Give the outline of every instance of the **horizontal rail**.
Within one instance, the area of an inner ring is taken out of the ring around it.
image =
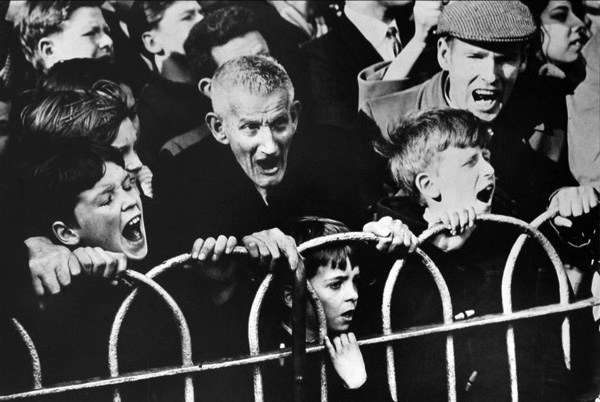
[[[291,348],[270,352],[255,356],[246,356],[239,358],[227,358],[200,364],[195,366],[160,369],[128,374],[116,378],[94,379],[90,381],[73,383],[8,395],[0,396],[0,401],[17,400],[39,396],[60,394],[64,392],[112,386],[159,378],[177,376],[183,376],[207,371],[260,363],[286,358],[292,355]],[[600,306],[600,298],[592,298],[587,299],[569,304],[555,304],[533,308],[509,314],[492,314],[456,322],[449,324],[414,327],[387,335],[378,335],[365,338],[358,341],[359,345],[371,345],[391,342],[418,337],[445,333],[493,324],[506,323],[555,314],[563,314],[578,310]],[[307,347],[306,353],[316,353],[324,350],[324,346],[316,345]]]

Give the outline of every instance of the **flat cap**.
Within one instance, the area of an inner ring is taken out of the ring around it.
[[[448,35],[461,39],[472,41],[498,43],[523,42],[531,39],[537,30],[531,13],[526,5],[517,0],[501,1],[480,1],[458,0],[452,2],[443,8],[437,27],[438,35]]]

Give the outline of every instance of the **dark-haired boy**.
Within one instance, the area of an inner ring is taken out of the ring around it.
[[[354,334],[351,329],[359,298],[359,280],[361,268],[357,265],[358,259],[356,245],[336,245],[314,249],[303,253],[307,279],[321,302],[327,323],[328,336],[325,341],[329,357],[328,366],[328,396],[330,401],[391,401],[388,391],[377,383],[384,378],[374,365],[366,365]],[[276,300],[269,304],[275,307],[275,317],[269,317],[271,327],[264,331],[263,350],[292,347],[292,286],[293,278],[289,270],[276,273],[273,294]],[[404,250],[413,251],[416,246],[416,238],[401,221],[385,217],[378,221],[366,224],[362,230],[377,235],[380,239],[376,249],[393,253]],[[339,221],[316,217],[303,217],[292,222],[285,230],[300,244],[318,237],[349,232],[348,228]],[[290,400],[292,396],[292,383],[291,361],[282,367],[274,368],[276,375],[270,370],[265,378],[266,390],[265,394],[268,401]],[[311,356],[306,371],[306,401],[319,401],[319,360]],[[306,303],[306,343],[313,343],[319,340],[319,323],[312,303]]]
[[[387,142],[380,146],[380,152],[387,158],[394,181],[406,196],[386,199],[379,204],[380,212],[401,219],[417,234],[438,223],[443,223],[449,231],[434,237],[421,246],[439,267],[450,292],[455,320],[502,312],[500,295],[502,274],[508,252],[518,233],[498,225],[484,224],[475,233],[475,215],[490,212],[495,185],[494,169],[489,162],[489,134],[479,119],[468,111],[448,109],[434,109],[410,115],[391,131]],[[459,400],[480,401],[504,401],[510,399],[510,392],[504,327],[488,326],[455,334],[456,388]],[[562,357],[557,321],[548,317],[516,324],[517,356],[520,400],[557,401],[565,400],[568,389],[565,380],[567,373]],[[445,384],[445,337],[432,336],[396,344],[398,395],[404,401],[443,400],[448,396]],[[411,260],[410,256],[398,278],[392,305],[394,330],[442,322],[439,292],[426,269],[419,261]],[[538,260],[535,265],[529,264],[526,252],[519,260],[512,289],[512,299],[515,310],[548,303],[548,279],[537,276],[536,269],[548,261]]]
[[[48,236],[54,243],[67,246],[78,259],[96,258],[107,261],[104,268],[75,279],[69,290],[47,300],[43,310],[38,309],[33,294],[23,300],[23,308],[18,310],[25,326],[30,332],[46,369],[45,380],[52,383],[107,375],[106,344],[117,309],[130,289],[123,286],[117,288],[96,277],[114,280],[126,268],[130,268],[147,256],[148,248],[142,203],[135,179],[124,167],[124,162],[118,150],[110,146],[97,144],[85,139],[70,139],[39,144],[44,146],[30,149],[30,159],[25,162],[21,178],[30,219],[25,224],[31,234]],[[217,260],[221,254],[231,252],[237,241],[232,237],[228,239],[223,236],[209,241],[197,240],[192,247],[193,257],[201,261]],[[133,315],[137,324],[124,327],[125,338],[144,341],[148,336],[139,329],[139,323],[160,317],[162,313],[152,300],[145,300],[151,308],[142,310],[143,317]],[[94,391],[85,397],[107,400],[102,391]],[[129,353],[127,358],[135,360],[145,357]],[[99,267],[102,263],[92,262],[92,266]]]

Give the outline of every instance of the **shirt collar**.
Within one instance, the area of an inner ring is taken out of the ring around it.
[[[387,24],[375,18],[361,14],[349,7],[346,7],[344,11],[346,17],[350,20],[373,47],[381,54],[380,49],[383,45],[388,45],[388,40],[386,36],[388,29],[393,26],[397,28],[397,24],[394,18],[389,24]]]

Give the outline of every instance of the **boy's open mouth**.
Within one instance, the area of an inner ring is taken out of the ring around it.
[[[138,215],[130,220],[125,226],[122,232],[123,237],[127,240],[131,242],[135,242],[139,241],[143,239],[141,228],[141,215]]]
[[[491,199],[494,189],[494,185],[490,184],[483,189],[478,192],[477,195],[477,199],[482,202],[488,204],[491,200]]]
[[[348,319],[352,319],[354,314],[354,310],[350,310],[346,312],[345,312],[339,315],[343,318]]]

